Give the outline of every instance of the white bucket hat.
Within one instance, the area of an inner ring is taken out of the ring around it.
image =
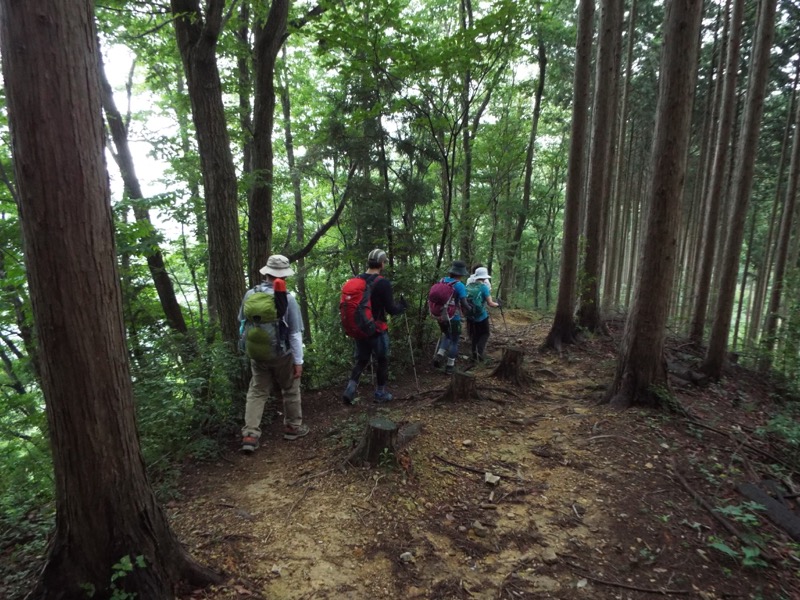
[[[488,269],[485,267],[478,267],[475,271],[474,275],[474,279],[479,280],[489,280],[492,278],[488,273]]]
[[[283,255],[277,254],[269,257],[265,266],[258,271],[263,275],[270,275],[277,278],[282,278],[290,276],[294,274],[294,272],[287,257]]]

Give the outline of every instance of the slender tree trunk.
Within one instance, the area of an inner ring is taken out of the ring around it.
[[[704,221],[705,226],[703,238],[702,259],[700,265],[699,278],[693,305],[690,338],[697,343],[701,343],[704,335],[707,309],[709,300],[711,279],[720,221],[720,209],[736,108],[736,89],[738,76],[740,48],[743,28],[744,0],[733,0],[731,19],[730,36],[727,49],[719,127],[711,175],[706,202],[707,212]]]
[[[661,403],[659,389],[669,388],[665,359],[663,351],[669,307],[668,303],[677,258],[681,211],[680,200],[685,182],[686,160],[689,145],[692,107],[697,69],[697,58],[703,0],[675,0],[667,5],[665,21],[655,133],[652,152],[653,174],[647,228],[633,305],[626,326],[614,381],[608,391],[607,400],[619,408],[634,405],[657,406]]]
[[[282,49],[284,68],[286,75],[285,80],[280,88],[280,94],[284,124],[285,143],[294,199],[296,230],[296,241],[299,248],[305,244],[305,233],[300,174],[296,164],[294,150],[294,141],[291,124],[291,106],[288,83],[288,70],[286,50],[285,44]],[[312,341],[308,301],[308,293],[306,283],[305,258],[299,258],[297,266],[297,273],[296,277],[301,315],[304,325],[304,341],[309,345]]]
[[[194,562],[174,536],[147,480],[137,434],[131,379],[125,339],[104,146],[94,7],[88,0],[67,3],[48,0],[33,2],[0,1],[0,41],[19,192],[28,282],[42,362],[42,379],[54,471],[56,506],[56,527],[39,581],[28,597],[32,599],[85,598],[87,585],[93,587],[98,596],[110,596],[109,583],[114,564],[127,555],[135,566],[140,555],[144,568],[135,568],[117,583],[123,591],[153,600],[173,598],[173,587],[183,578],[198,586],[222,579]]]
[[[259,270],[273,251],[273,161],[274,154],[272,137],[276,99],[274,77],[276,60],[286,33],[289,5],[289,0],[273,0],[265,22],[256,22],[254,29],[255,43],[255,90],[253,144],[253,166],[254,182],[249,194],[248,249],[248,273],[250,285],[254,285],[262,279]]]
[[[116,150],[114,157],[119,167],[127,196],[134,201],[142,201],[144,196],[135,169],[133,158],[128,141],[127,128],[116,105],[112,89],[107,79],[101,55],[98,51],[100,58],[99,68],[102,102],[109,128]],[[189,333],[161,252],[157,244],[152,241],[142,245],[150,249],[144,254],[168,325],[173,329],[185,335]],[[133,212],[137,222],[145,227],[143,235],[150,237],[154,230],[147,209],[143,208],[140,202],[133,202]],[[191,359],[196,355],[197,349],[190,344],[187,348],[186,358]],[[143,236],[140,241],[144,242]]]
[[[796,114],[794,136],[789,171],[789,180],[786,190],[775,257],[775,268],[773,282],[764,330],[764,339],[767,352],[761,367],[766,370],[771,366],[771,352],[774,348],[774,339],[777,329],[781,300],[783,293],[791,235],[793,228],[800,175],[800,102]]]
[[[573,112],[566,193],[564,225],[557,306],[553,324],[543,345],[560,351],[563,344],[575,343],[577,330],[574,315],[575,307],[581,204],[585,155],[586,132],[589,97],[585,83],[590,77],[592,34],[592,21],[595,9],[593,0],[580,0],[578,8],[578,26],[576,48],[575,73],[573,83]]]
[[[777,210],[780,203],[790,136],[792,129],[797,99],[797,87],[800,80],[800,60],[796,62],[795,78],[793,84],[791,99],[783,135],[778,173],[765,246],[765,254],[759,273],[758,282],[752,309],[753,317],[748,325],[747,334],[748,345],[752,345],[755,341],[760,330],[763,307],[766,297],[773,265],[776,243],[775,236],[777,221]]]
[[[752,188],[756,152],[759,136],[773,35],[777,0],[763,0],[760,6],[757,32],[751,65],[745,116],[736,156],[735,179],[732,211],[725,248],[725,257],[721,275],[719,296],[707,351],[702,366],[703,371],[712,378],[718,379],[721,375],[726,353],[726,349],[733,309],[736,282],[746,214]]]
[[[239,326],[236,317],[245,288],[239,230],[237,179],[231,152],[219,73],[215,53],[222,23],[224,0],[208,0],[205,18],[201,11],[198,0],[171,0],[175,29],[187,82],[203,175],[208,233],[209,277],[209,292],[208,305],[211,321],[216,323],[231,350],[235,349],[239,336]]]
[[[736,318],[734,322],[733,341],[732,346],[735,351],[738,343],[740,324],[742,313],[744,307],[747,288],[753,248],[753,244],[757,223],[757,212],[756,207],[754,204],[751,216],[751,224],[742,277],[739,296],[737,306]]]
[[[580,326],[591,332],[604,331],[600,307],[600,278],[602,273],[605,214],[608,201],[606,180],[610,175],[609,160],[617,101],[614,92],[618,87],[616,83],[619,77],[619,65],[615,60],[617,56],[619,14],[622,9],[622,0],[603,0],[601,14],[592,120],[591,153],[587,191],[587,217],[585,231],[585,242],[578,320]]]
[[[460,258],[469,264],[473,262],[471,238],[472,234],[471,227],[471,191],[472,159],[471,136],[469,126],[472,76],[470,68],[466,67],[463,75],[461,95],[462,127],[462,146],[464,166],[462,189],[461,219],[459,247]],[[466,36],[473,26],[473,21],[471,0],[459,0],[461,33]]]

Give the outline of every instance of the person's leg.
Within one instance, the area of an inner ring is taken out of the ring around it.
[[[342,395],[342,399],[345,404],[352,404],[354,398],[356,393],[360,377],[369,362],[372,351],[372,339],[355,340],[355,365],[352,369],[348,383]]]
[[[471,321],[467,321],[467,325],[471,348],[471,357],[474,361],[478,359],[478,332],[477,334],[478,327],[478,323]]]
[[[387,332],[385,332],[375,338],[373,346],[373,351],[377,366],[377,371],[376,376],[377,382],[377,386],[374,397],[376,402],[387,402],[393,399],[393,395],[386,390],[386,385],[388,381],[389,347],[389,337]]]
[[[474,343],[478,361],[486,359],[485,352],[486,347],[490,334],[490,328],[489,319],[487,318],[482,321],[475,323],[475,328],[476,340]]]
[[[449,330],[450,321],[443,322],[439,321],[439,326],[441,334],[438,344],[436,353],[434,357],[433,366],[439,369],[444,361],[449,349],[450,343]]]
[[[294,359],[290,353],[273,363],[272,368],[273,375],[282,392],[284,413],[284,439],[295,439],[308,434],[308,428],[303,424],[300,387],[301,379],[294,377]]]
[[[243,438],[254,438],[256,442],[253,448],[257,447],[261,432],[260,425],[264,409],[272,384],[272,377],[269,367],[251,359],[251,369],[252,373],[246,400],[245,417],[245,423],[241,431]]]
[[[446,373],[452,373],[454,369],[455,361],[458,355],[458,349],[461,332],[461,320],[451,320],[449,323],[449,349],[447,363],[445,370]]]

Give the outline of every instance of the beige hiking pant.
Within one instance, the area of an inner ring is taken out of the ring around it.
[[[242,435],[260,438],[261,432],[260,425],[266,403],[274,386],[281,389],[283,400],[284,424],[296,427],[302,425],[302,416],[300,386],[300,378],[294,378],[294,362],[292,353],[286,355],[273,361],[266,362],[250,361],[252,374],[247,394],[245,414],[245,423],[242,429]]]

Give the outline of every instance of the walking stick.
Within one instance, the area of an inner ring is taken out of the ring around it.
[[[411,356],[413,373],[414,373],[416,388],[418,393],[420,393],[420,388],[417,374],[415,365],[414,354],[411,338],[409,325],[408,324],[407,314],[404,312],[404,318],[407,331],[407,337]]]
[[[503,302],[498,298],[497,303],[498,301],[500,311],[504,326],[505,332],[508,336],[508,329],[506,321],[503,310]]]

